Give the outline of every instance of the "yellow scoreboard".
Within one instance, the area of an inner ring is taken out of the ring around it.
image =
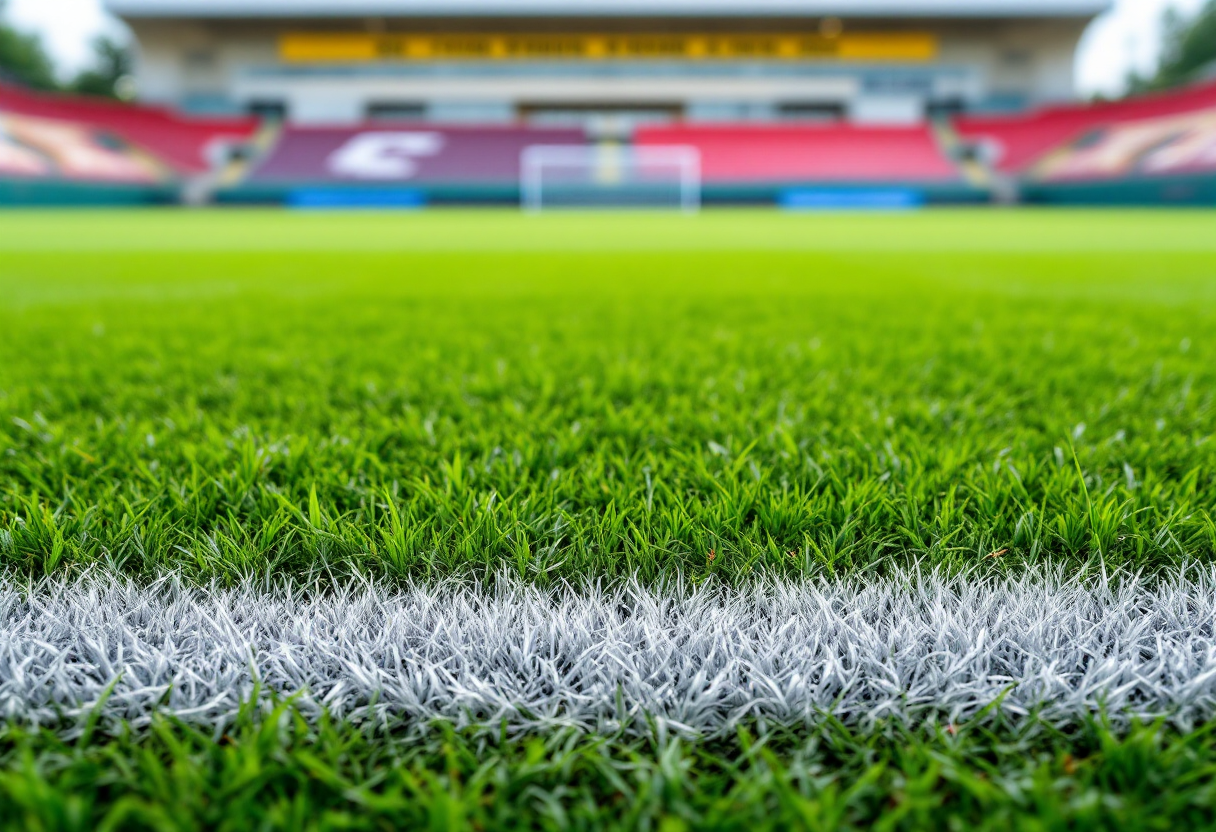
[[[730,60],[928,62],[938,57],[938,42],[934,34],[919,32],[812,34],[504,34],[457,33],[438,34],[388,33],[296,33],[285,33],[279,40],[279,58],[288,63],[337,63],[391,61],[602,60]]]

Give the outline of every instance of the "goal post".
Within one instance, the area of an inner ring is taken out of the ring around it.
[[[525,210],[536,212],[558,208],[663,208],[691,212],[698,211],[701,205],[701,157],[698,148],[678,145],[637,147],[610,144],[606,145],[536,145],[525,148],[521,158],[521,203]]]

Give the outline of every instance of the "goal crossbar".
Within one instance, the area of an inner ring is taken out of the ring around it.
[[[539,211],[554,207],[674,207],[686,212],[696,212],[701,206],[701,154],[696,147],[677,145],[662,146],[578,145],[533,145],[524,149],[521,156],[521,202],[525,210]]]

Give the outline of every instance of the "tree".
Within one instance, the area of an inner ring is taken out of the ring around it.
[[[100,36],[94,42],[95,62],[93,67],[81,72],[70,85],[70,90],[83,94],[119,98],[129,97],[128,92],[124,87],[129,80],[132,67],[132,59],[130,51],[127,47],[105,36]]]
[[[1197,80],[1207,70],[1216,68],[1216,0],[1209,0],[1199,13],[1191,18],[1185,19],[1172,9],[1165,15],[1165,32],[1162,55],[1155,76],[1146,79],[1132,78],[1132,88],[1138,90],[1167,88]]]
[[[54,66],[37,35],[19,32],[0,19],[0,79],[18,83],[35,89],[52,90],[58,87],[54,72]],[[4,11],[4,3],[0,0],[0,16]]]

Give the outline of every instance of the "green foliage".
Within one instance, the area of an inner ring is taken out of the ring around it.
[[[36,90],[47,91],[66,91],[80,94],[114,98],[129,98],[129,90],[124,88],[131,75],[133,64],[130,48],[105,35],[97,38],[93,42],[94,58],[93,65],[83,70],[65,86],[56,77],[54,64],[37,35],[19,31],[3,22],[4,3],[0,1],[0,81],[14,82]]]
[[[744,730],[731,742],[700,743],[656,736],[649,741],[587,736],[570,730],[516,737],[463,732],[439,724],[405,735],[366,726],[307,721],[287,706],[261,719],[247,712],[219,738],[159,717],[147,731],[102,735],[88,728],[74,740],[48,731],[0,728],[0,826],[48,830],[360,829],[705,829],[908,830],[1199,829],[1216,824],[1216,745],[1210,727],[1184,735],[1154,724],[1115,733],[1096,721],[1065,734],[1032,722],[1017,730],[988,724],[930,726],[913,731],[884,725],[860,733],[829,722],[808,731],[755,736]]]
[[[926,235],[947,236],[964,215],[848,220],[840,227],[870,228],[888,249],[798,249],[793,243],[835,221],[741,214],[699,218],[530,218],[504,214],[286,218],[281,214],[119,216],[95,245],[80,231],[99,221],[54,213],[12,222],[0,242],[0,563],[34,575],[107,563],[134,576],[176,567],[201,580],[266,574],[430,577],[510,569],[536,580],[881,569],[892,560],[952,564],[1059,560],[1158,569],[1184,560],[1209,560],[1216,546],[1216,256],[1210,247],[1210,215],[1148,214],[1134,223],[1156,249],[1114,253],[1086,245],[1036,252],[1003,247],[1004,234],[1032,241],[1114,227],[1119,215],[989,214],[983,234],[960,236],[954,250],[917,250]],[[269,244],[276,250],[239,250],[261,230],[314,229],[331,247],[312,251],[313,232]],[[611,247],[614,235],[670,232],[671,246],[642,251]],[[379,228],[378,246],[399,237],[418,240],[395,251],[341,245]],[[200,243],[153,250],[175,234]],[[582,234],[601,243],[560,248]],[[460,251],[498,239],[499,250]]]
[[[1173,87],[1197,80],[1202,73],[1216,73],[1216,0],[1209,0],[1199,12],[1189,18],[1181,16],[1173,7],[1167,10],[1165,20],[1165,35],[1161,58],[1155,75],[1147,79],[1132,78],[1132,90],[1140,91]]]
[[[57,87],[53,65],[37,35],[20,32],[3,21],[4,4],[0,2],[0,81],[16,82],[39,90],[51,90]]]
[[[102,35],[94,41],[95,65],[79,73],[68,88],[72,91],[81,94],[115,98],[127,98],[130,91],[122,86],[130,79],[133,63],[130,48]]]

